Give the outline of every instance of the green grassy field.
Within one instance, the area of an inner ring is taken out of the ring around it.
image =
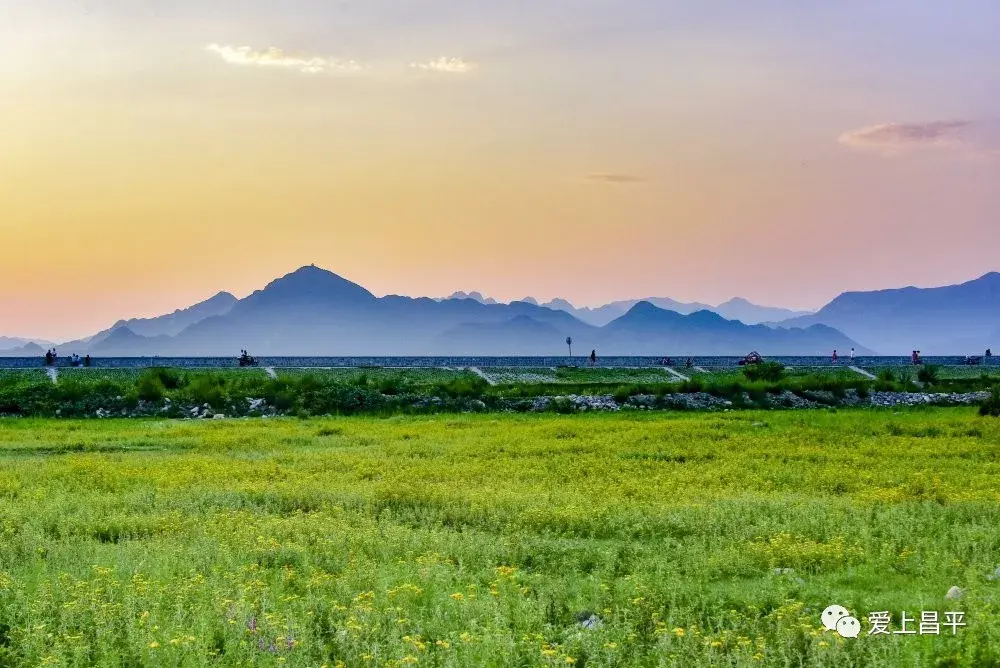
[[[43,417],[156,416],[182,418],[196,408],[208,408],[231,417],[272,413],[302,417],[330,415],[533,410],[531,399],[572,395],[597,395],[611,397],[620,405],[626,405],[630,397],[653,396],[661,408],[669,403],[660,400],[668,394],[707,393],[745,407],[769,408],[769,397],[789,393],[811,401],[817,391],[841,400],[852,390],[863,401],[870,391],[960,393],[989,391],[1000,382],[996,376],[970,375],[967,369],[927,367],[915,384],[906,369],[872,380],[846,368],[770,368],[718,369],[708,373],[685,369],[687,381],[663,368],[508,368],[458,369],[439,368],[275,369],[270,375],[266,369],[60,369],[53,379],[41,369],[0,370],[0,416]]]
[[[495,383],[501,385],[548,384],[584,385],[591,384],[627,384],[631,383],[650,384],[664,384],[677,382],[677,378],[662,368],[589,368],[585,367],[575,368],[566,367],[558,368],[528,368],[501,367],[482,369],[483,373]]]
[[[459,379],[473,380],[477,378],[472,372],[461,370],[437,368],[418,368],[398,369],[380,368],[353,368],[319,369],[298,368],[294,369],[274,369],[279,378],[301,378],[307,376],[312,376],[325,381],[355,384],[363,380],[375,383],[390,379],[417,386],[428,386],[436,383],[453,381]]]
[[[321,665],[808,666],[996,665],[1000,660],[999,583],[988,578],[1000,564],[1000,420],[978,418],[972,408],[898,412],[871,411],[616,415],[490,415],[199,422],[0,420],[0,665]],[[884,610],[920,617],[920,610],[964,611],[967,624],[955,634],[867,636],[867,612]],[[821,629],[819,612],[837,602],[863,620],[863,637],[847,641]],[[954,584],[967,590],[961,601],[945,601],[944,593]],[[602,621],[595,629],[579,625],[593,613]]]

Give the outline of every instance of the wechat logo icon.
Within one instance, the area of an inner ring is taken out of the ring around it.
[[[837,605],[831,605],[824,610],[821,616],[821,620],[824,626],[827,630],[837,632],[841,637],[848,638],[857,638],[861,630],[861,625],[858,619],[850,615],[849,611],[844,607]]]

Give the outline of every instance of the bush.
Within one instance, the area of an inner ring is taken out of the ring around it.
[[[386,395],[396,395],[400,394],[403,388],[403,383],[402,378],[398,375],[391,375],[383,378],[379,384],[379,392]]]
[[[192,380],[186,389],[186,393],[194,405],[200,405],[207,404],[214,409],[222,409],[228,402],[223,387],[225,380],[221,378],[208,375],[199,375]]]
[[[1000,385],[997,385],[992,388],[990,396],[981,404],[979,412],[983,417],[987,416],[1000,417]]]
[[[165,368],[151,368],[144,373],[143,376],[152,376],[158,379],[164,388],[168,390],[175,390],[182,386],[183,382],[183,378],[179,372],[173,369]]]
[[[749,381],[755,382],[759,381],[772,382],[778,382],[785,376],[785,370],[783,365],[777,362],[770,361],[753,364],[749,364],[743,368],[744,374]]]
[[[693,377],[690,380],[680,382],[679,391],[682,393],[698,393],[704,391],[705,385],[701,378]]]
[[[937,382],[939,373],[939,367],[932,365],[927,365],[920,368],[917,374],[917,379],[922,383],[930,385]]]
[[[557,413],[566,414],[576,413],[577,409],[576,405],[572,400],[567,397],[555,397],[550,404],[550,409]]]
[[[439,383],[434,386],[433,393],[439,396],[444,396],[455,399],[469,399],[482,398],[489,386],[484,379],[478,377],[470,378],[463,377]]]
[[[627,402],[632,395],[631,388],[628,386],[623,385],[615,389],[612,395],[616,402],[620,404]]]
[[[295,403],[296,392],[292,382],[285,378],[280,378],[269,381],[265,386],[262,395],[268,405],[272,406],[282,411],[289,410]]]
[[[164,384],[158,376],[154,374],[145,374],[137,381],[137,395],[140,400],[151,402],[159,402],[164,398],[166,391]]]

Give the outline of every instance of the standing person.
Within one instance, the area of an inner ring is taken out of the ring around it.
[[[838,356],[836,348],[832,354],[832,360],[833,364],[837,364],[838,360]]]
[[[86,367],[90,367],[91,365],[91,358],[89,354],[87,354],[84,359],[84,366]]]
[[[850,351],[850,360],[852,364],[853,364],[855,357],[855,349],[852,347]]]
[[[53,362],[53,357],[52,350],[50,349],[46,351],[45,356],[45,365],[47,366],[51,366]]]
[[[590,364],[592,367],[596,365],[596,350],[592,350],[591,354],[590,355]]]

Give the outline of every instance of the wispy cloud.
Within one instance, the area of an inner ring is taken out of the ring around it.
[[[414,62],[409,66],[414,69],[452,74],[463,74],[468,73],[475,69],[476,65],[461,58],[447,58],[443,57],[438,59],[422,62]]]
[[[362,66],[352,60],[341,60],[317,56],[312,56],[288,53],[278,47],[270,47],[260,52],[247,46],[238,46],[211,44],[205,49],[220,56],[225,62],[236,65],[285,68],[297,70],[304,73],[319,73],[332,71],[343,72],[361,71]]]
[[[853,149],[874,152],[888,157],[915,150],[972,148],[972,140],[970,133],[974,125],[973,121],[963,120],[953,120],[922,123],[885,123],[866,127],[844,133],[838,139],[839,143]]]
[[[587,180],[607,184],[633,184],[645,182],[644,178],[639,176],[627,174],[615,173],[596,173],[586,176]]]

